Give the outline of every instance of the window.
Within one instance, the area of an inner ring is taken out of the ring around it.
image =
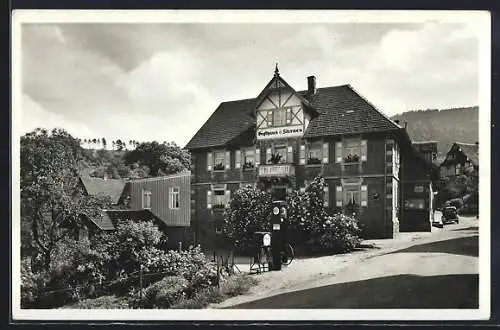
[[[368,187],[365,185],[351,184],[347,184],[343,186],[339,185],[336,186],[336,207],[343,207],[349,212],[355,212],[360,206],[365,208],[368,204]]]
[[[225,156],[225,152],[223,151],[216,151],[218,152],[214,152],[214,167],[213,167],[215,171],[220,170],[224,170],[225,168],[225,163],[226,161]]]
[[[180,199],[179,201],[180,192],[180,188],[178,187],[173,187],[171,188],[170,189],[170,209],[179,209]]]
[[[307,155],[307,164],[321,164],[322,152],[321,145],[317,143],[313,143],[315,144],[311,144],[308,150]]]
[[[151,207],[151,196],[152,194],[150,190],[143,190],[142,207],[144,209],[150,209]]]
[[[344,155],[343,159],[345,163],[356,163],[360,161],[361,147],[360,140],[354,139],[356,140],[346,140],[344,141],[343,150],[343,155]]]
[[[274,110],[273,111],[274,115],[273,122],[273,126],[285,126],[286,124],[286,110],[284,109],[276,109]]]
[[[207,208],[220,209],[224,209],[229,202],[230,200],[230,191],[225,189],[225,185],[221,184],[219,185],[212,185],[212,190],[207,192]]]
[[[247,149],[243,151],[243,167],[244,169],[249,168],[254,168],[255,166],[255,150],[253,149]]]
[[[220,207],[224,208],[225,206],[225,193],[224,189],[216,189],[214,190],[213,191],[213,207],[215,208]]]
[[[287,148],[285,147],[276,147],[275,150],[275,154],[277,157],[278,163],[286,163],[287,159]]]

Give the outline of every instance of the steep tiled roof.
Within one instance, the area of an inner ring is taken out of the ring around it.
[[[189,149],[217,146],[221,146],[226,144],[246,130],[255,125],[255,119],[250,116],[250,112],[253,108],[255,103],[254,99],[225,102],[221,103],[215,111],[189,142],[185,147]]]
[[[317,118],[312,119],[304,135],[307,138],[332,135],[353,134],[400,129],[401,127],[379,111],[370,103],[359,94],[349,85],[344,85],[335,87],[319,88],[315,94],[310,97],[311,106],[321,112]]]
[[[134,221],[153,221],[157,224],[163,225],[163,222],[157,217],[149,210],[103,210],[101,213],[101,218],[92,220],[99,229],[107,231],[116,229],[117,224],[121,221],[129,220]]]
[[[380,112],[349,85],[318,88],[315,94],[307,97],[307,91],[299,91],[298,94],[308,99],[311,107],[318,111],[319,115],[311,120],[303,137],[310,138],[331,135],[350,134],[401,129],[401,127]],[[256,99],[241,100],[221,103],[212,115],[188,143],[185,148],[191,149],[204,148],[229,144],[243,132],[255,127],[255,119],[250,115],[256,103]]]
[[[478,165],[479,163],[479,145],[475,144],[456,142],[456,144],[460,149],[463,154],[469,158],[474,165]]]
[[[102,195],[109,196],[114,203],[118,202],[120,198],[126,183],[126,180],[116,179],[106,179],[98,178],[82,175],[80,178],[88,195]]]

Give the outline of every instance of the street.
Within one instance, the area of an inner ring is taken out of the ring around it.
[[[276,308],[478,308],[478,220],[474,218],[462,217],[459,224],[451,224],[410,243],[404,247],[393,249],[355,262],[325,276],[310,280],[308,285],[294,288],[292,282],[278,294],[269,295],[264,298],[249,300],[239,303],[235,300],[217,308],[259,309]]]

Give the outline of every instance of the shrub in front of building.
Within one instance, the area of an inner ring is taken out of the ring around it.
[[[290,194],[287,199],[288,221],[287,235],[292,242],[297,246],[306,252],[341,253],[352,251],[360,242],[360,230],[358,222],[355,218],[339,213],[332,215],[328,214],[327,210],[324,206],[324,194],[325,182],[323,178],[318,176],[306,187],[305,191],[295,191]]]
[[[289,193],[286,200],[287,218],[285,229],[286,240],[290,242],[300,250],[307,252],[345,253],[354,249],[360,242],[360,230],[356,218],[340,214],[330,215],[324,205],[324,194],[325,182],[322,177],[317,177],[302,191],[293,191]],[[233,242],[237,251],[252,252],[254,233],[258,231],[271,231],[270,217],[272,204],[272,196],[268,193],[252,187],[247,187],[238,190],[234,195],[226,212],[224,230],[226,236]]]
[[[245,187],[236,191],[231,200],[228,208],[225,212],[224,223],[224,233],[228,239],[232,241],[236,250],[241,253],[251,253],[253,246],[253,233],[260,231],[269,231],[271,227],[271,222],[272,198],[270,194],[253,187]]]

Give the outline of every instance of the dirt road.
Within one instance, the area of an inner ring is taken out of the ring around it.
[[[401,234],[399,238],[391,240],[370,241],[380,248],[350,254],[297,260],[280,272],[271,272],[258,275],[260,283],[246,295],[233,298],[210,308],[477,308],[478,300],[478,220],[474,218],[462,218],[460,225],[448,225],[443,229],[434,229],[432,233],[421,233]]]

